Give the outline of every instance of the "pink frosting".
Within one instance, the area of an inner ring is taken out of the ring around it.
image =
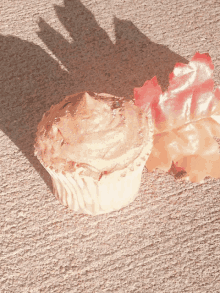
[[[139,156],[143,148],[146,144],[149,138],[148,120],[146,116],[140,108],[134,105],[132,101],[128,101],[124,98],[117,97],[106,94],[99,94],[88,92],[81,93],[66,97],[62,102],[52,107],[43,117],[38,126],[35,148],[35,153],[44,165],[59,171],[74,171],[76,167],[82,166],[93,172],[110,172],[122,169],[128,165]]]

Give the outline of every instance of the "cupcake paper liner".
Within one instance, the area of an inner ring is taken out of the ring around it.
[[[88,176],[81,174],[84,168],[79,166],[74,172],[64,172],[55,170],[51,167],[45,166],[41,158],[38,158],[41,163],[51,176],[53,184],[54,194],[60,203],[66,206],[75,212],[79,213],[83,213],[91,215],[95,215],[107,213],[121,209],[131,203],[137,196],[141,181],[142,172],[153,146],[153,126],[152,117],[148,114],[148,122],[149,130],[147,139],[145,140],[145,144],[139,156],[130,164],[126,168],[102,175],[102,177],[98,180]]]

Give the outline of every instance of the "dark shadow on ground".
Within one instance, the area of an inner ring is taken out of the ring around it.
[[[37,126],[43,115],[49,109],[51,105],[60,102],[66,95],[86,90],[100,93],[105,92],[119,96],[124,96],[130,99],[133,95],[133,88],[142,86],[145,81],[156,75],[163,90],[167,88],[169,75],[177,62],[188,63],[185,59],[171,51],[165,46],[153,43],[130,22],[115,18],[116,44],[112,43],[105,31],[99,27],[92,13],[78,0],[64,0],[64,7],[55,6],[58,18],[67,30],[72,38],[72,43],[68,42],[42,19],[38,22],[39,27],[38,36],[56,56],[69,71],[62,70],[56,61],[37,45],[12,36],[0,36],[0,105],[0,127],[4,132],[20,149],[44,180],[48,186],[52,190],[50,177],[33,154],[34,150],[33,146]]]

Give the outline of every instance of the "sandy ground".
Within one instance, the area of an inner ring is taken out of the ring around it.
[[[50,177],[33,155],[33,144],[38,122],[46,110],[69,94],[84,90],[88,90],[132,97],[134,87],[142,86],[144,81],[156,75],[163,89],[168,86],[168,77],[176,62],[187,63],[196,51],[210,54],[215,65],[214,78],[217,85],[220,81],[220,0],[184,0],[180,1],[120,0],[77,0],[21,1],[3,0],[0,4],[0,204],[0,293],[46,292],[83,292],[88,293],[115,292],[165,292],[169,293],[192,292],[220,292],[220,181],[207,178],[203,184],[184,183],[165,173],[144,171],[139,195],[133,203],[118,212],[95,217],[83,215],[76,215],[58,203],[52,194]]]

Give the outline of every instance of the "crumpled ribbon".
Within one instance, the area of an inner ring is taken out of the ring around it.
[[[193,182],[201,182],[207,175],[216,178],[220,178],[220,160],[219,147],[214,137],[220,137],[220,86],[214,91],[214,82],[212,78],[214,67],[209,54],[201,54],[197,52],[188,64],[177,63],[173,71],[170,75],[170,84],[166,92],[162,92],[156,77],[146,81],[142,87],[134,89],[135,105],[140,107],[147,113],[151,111],[154,123],[154,137],[153,148],[146,165],[148,171],[152,171],[158,168],[165,171],[173,172],[174,175],[180,172],[185,173],[185,177]]]

